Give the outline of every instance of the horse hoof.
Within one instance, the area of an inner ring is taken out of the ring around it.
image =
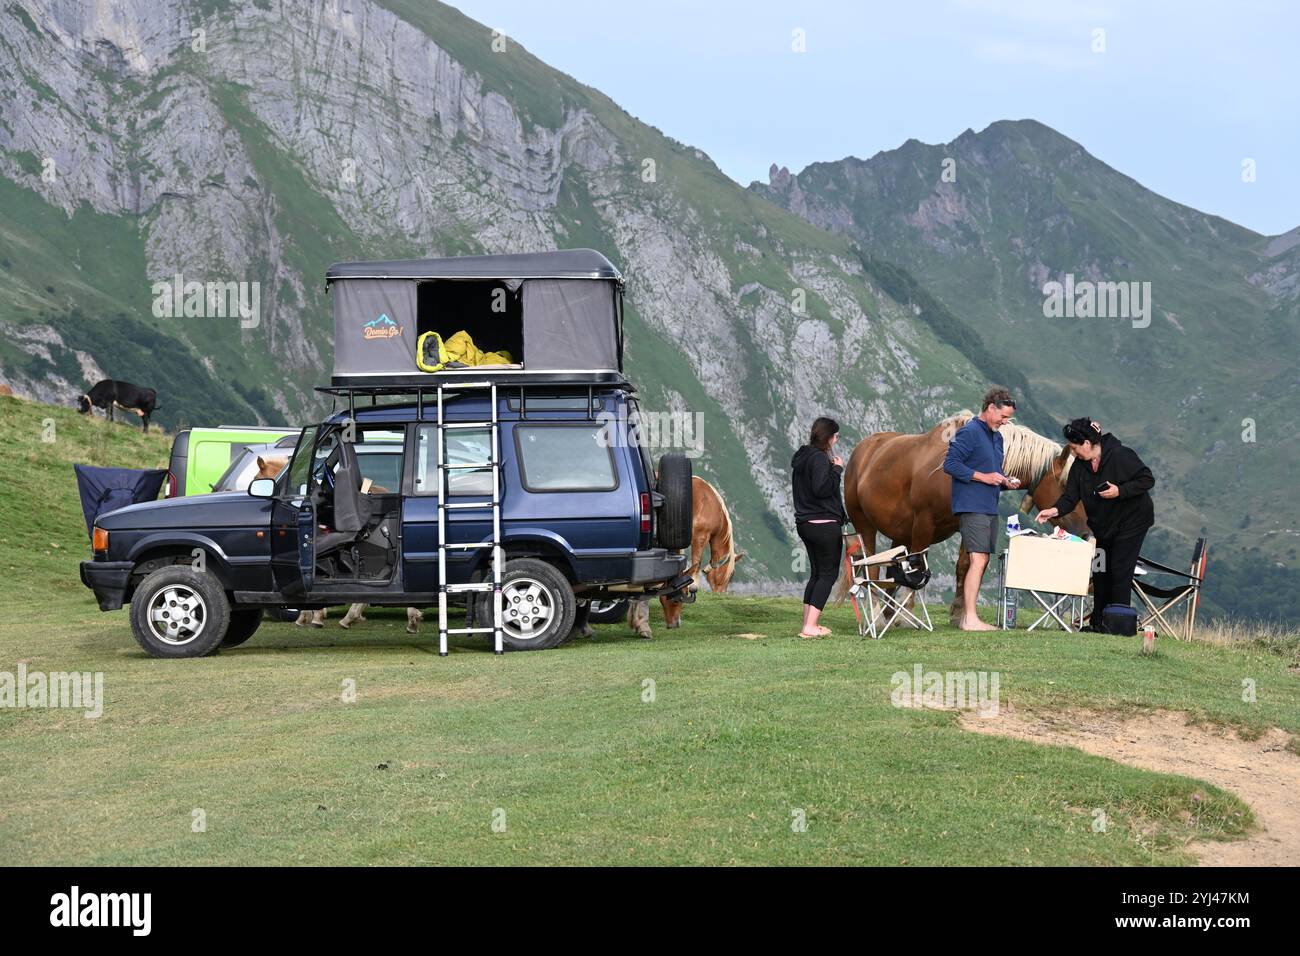
[[[350,629],[351,624],[345,621],[340,621],[339,626],[344,629]]]

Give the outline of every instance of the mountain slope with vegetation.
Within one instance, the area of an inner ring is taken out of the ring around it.
[[[440,4],[362,0],[319,4],[96,0],[75,7],[41,0],[17,0],[0,9],[0,184],[7,211],[0,233],[0,377],[30,396],[65,403],[98,377],[118,377],[159,388],[163,424],[263,421],[300,423],[323,410],[313,387],[329,379],[332,323],[321,276],[332,260],[596,247],[607,253],[627,276],[627,363],[650,410],[698,413],[705,453],[695,464],[731,501],[747,561],[741,579],[790,578],[794,540],[787,478],[789,455],[816,414],[836,413],[851,440],[879,428],[915,429],[971,401],[968,384],[985,374],[868,277],[850,242],[774,206],[727,179],[705,155],[634,119],[605,96],[548,67],[511,40],[495,51],[491,30]],[[257,281],[261,290],[260,323],[244,329],[236,319],[154,318],[151,284],[180,274],[186,280]]]
[[[1007,121],[935,146],[912,141],[871,158],[814,164],[796,175],[774,166],[768,184],[753,183],[752,190],[857,243],[864,260],[904,269],[960,326],[970,354],[994,354],[1024,377],[1039,410],[1049,411],[1054,421],[1090,414],[1142,453],[1157,475],[1158,551],[1182,564],[1196,535],[1208,534],[1219,579],[1229,572],[1242,596],[1225,602],[1237,613],[1300,613],[1294,598],[1300,505],[1282,490],[1293,485],[1300,424],[1300,230],[1270,238],[1163,198],[1087,153],[1080,145],[1035,121]],[[1078,283],[1150,283],[1150,316],[1086,317],[1047,314],[1045,286],[1070,276]]]

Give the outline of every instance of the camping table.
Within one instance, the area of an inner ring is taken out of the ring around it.
[[[1006,591],[1011,590],[1028,591],[1045,611],[1028,629],[1032,630],[1050,617],[1069,633],[1073,628],[1057,613],[1062,604],[1083,599],[1088,591],[1096,542],[1091,539],[1084,541],[1060,540],[1038,535],[1022,534],[1009,538],[1007,550],[1001,555],[999,625],[1006,629]],[[1056,596],[1050,603],[1044,595]]]

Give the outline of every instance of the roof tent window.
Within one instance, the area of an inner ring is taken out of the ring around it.
[[[467,332],[475,345],[484,352],[508,352],[513,363],[522,364],[525,358],[523,336],[521,299],[518,282],[511,283],[501,280],[448,280],[421,281],[417,288],[417,336],[434,331],[445,341],[460,331]]]

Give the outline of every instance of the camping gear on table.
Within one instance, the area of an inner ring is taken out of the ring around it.
[[[1000,560],[1000,626],[1006,629],[1006,592],[1011,589],[1028,591],[1045,611],[1028,629],[1032,630],[1051,617],[1064,630],[1068,632],[1073,628],[1061,616],[1059,609],[1068,602],[1072,604],[1086,596],[1090,587],[1092,564],[1096,546],[1095,540],[1073,540],[1020,533],[1010,538]],[[1050,604],[1045,595],[1056,596]]]
[[[335,323],[335,359],[332,384],[351,387],[415,385],[431,370],[444,377],[482,378],[470,361],[463,370],[452,367],[454,342],[461,333],[474,350],[465,354],[504,357],[511,368],[491,370],[498,381],[513,376],[534,382],[537,373],[603,373],[612,379],[622,379],[622,275],[603,255],[590,249],[536,253],[415,260],[335,263],[327,272],[326,284],[333,296]]]
[[[74,469],[88,536],[92,535],[95,522],[101,515],[130,505],[156,500],[167,476],[167,471],[163,469],[138,470],[121,468],[109,468],[75,464]]]
[[[917,628],[933,632],[933,626],[925,604],[923,591],[931,578],[926,549],[912,553],[903,545],[866,557],[853,557],[865,554],[865,546],[859,535],[853,535],[855,547],[845,550],[852,584],[849,591],[858,623],[860,636],[870,635],[873,639],[880,639],[893,624],[900,620]],[[911,591],[914,603],[920,610],[919,615],[907,606],[908,595],[899,591]],[[880,568],[881,578],[875,581],[870,575],[873,568]],[[859,598],[866,598],[866,614],[861,612]]]
[[[424,332],[417,340],[416,364],[419,369],[426,372],[436,372],[448,368],[458,368],[478,366],[512,366],[511,354],[506,350],[486,352],[476,346],[468,332],[462,330],[445,340],[436,332]]]
[[[1158,623],[1171,637],[1182,640],[1191,640],[1194,632],[1196,615],[1199,604],[1199,591],[1203,584],[1208,554],[1208,543],[1206,538],[1198,538],[1194,546],[1190,570],[1183,572],[1139,556],[1132,588],[1148,611],[1140,623],[1144,627]],[[1167,587],[1159,586],[1147,578],[1153,574],[1173,577],[1176,583]],[[1185,602],[1181,621],[1170,613]]]
[[[1125,636],[1134,636],[1137,632],[1137,611],[1129,605],[1112,604],[1104,607],[1101,617],[1101,629],[1104,633]]]

